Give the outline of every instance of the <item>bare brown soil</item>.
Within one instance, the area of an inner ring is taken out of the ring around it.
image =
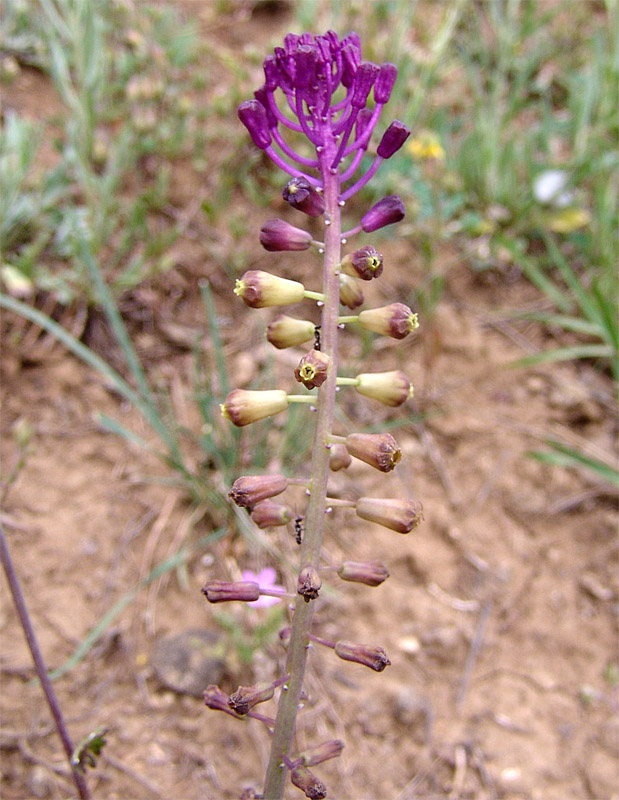
[[[609,800],[618,798],[617,635],[617,542],[615,500],[588,477],[540,464],[524,455],[554,430],[594,452],[612,452],[616,435],[611,382],[588,366],[570,364],[515,370],[504,365],[546,342],[538,327],[508,322],[509,312],[535,299],[535,292],[516,275],[475,274],[447,247],[441,256],[448,286],[433,318],[424,320],[415,340],[378,345],[368,361],[372,371],[402,366],[412,377],[423,422],[409,422],[395,432],[404,452],[403,463],[389,476],[377,476],[361,465],[333,477],[334,492],[419,497],[424,503],[425,523],[405,538],[337,512],[326,536],[325,559],[384,559],[392,577],[375,590],[325,579],[330,588],[318,599],[316,634],[381,644],[393,663],[380,676],[314,648],[298,735],[299,747],[334,737],[346,741],[342,757],[314,768],[336,800]],[[1,517],[48,666],[61,666],[100,618],[163,558],[213,530],[218,516],[204,506],[195,512],[183,490],[165,484],[171,473],[156,457],[100,429],[94,414],[106,413],[149,440],[153,436],[95,373],[7,313],[3,325],[0,453],[5,476],[16,459],[15,425],[25,419],[35,431],[25,465],[5,497]],[[54,683],[76,741],[101,724],[108,729],[106,752],[88,778],[95,799],[233,800],[250,784],[259,790],[268,753],[268,736],[259,722],[242,723],[206,709],[200,699],[164,686],[161,641],[189,630],[210,631],[215,641],[228,642],[199,592],[205,580],[272,563],[268,553],[239,533],[234,532],[188,560],[186,571],[175,571],[138,593],[79,665]],[[196,285],[205,275],[212,279],[232,374],[243,384],[252,378],[267,349],[256,343],[264,316],[242,306],[208,254],[214,233],[196,216],[191,238],[176,246],[177,269],[124,300],[146,366],[170,384],[176,418],[193,430],[201,423],[192,401],[191,358],[179,332],[206,328]],[[0,795],[6,800],[73,797],[60,745],[34,676],[25,642],[4,583],[0,597],[1,679]],[[381,245],[388,268],[369,300],[397,300],[423,275],[413,236]],[[210,677],[228,687],[278,675],[284,652],[275,639],[245,667],[229,645],[212,661]],[[342,392],[345,413],[359,426],[399,417]],[[86,342],[120,364],[105,325],[96,317],[85,330]],[[265,539],[285,560],[297,557],[292,529],[269,532]],[[200,189],[200,180],[183,164],[176,174],[187,206]],[[276,354],[277,385],[290,386],[291,353]],[[269,612],[233,608],[239,626],[252,626]],[[237,210],[252,217],[250,243],[268,213],[240,205]],[[344,334],[344,357],[358,359],[361,347],[351,333]],[[148,324],[131,317],[132,303],[149,305]],[[286,262],[291,277],[301,263],[312,280],[306,257]],[[278,565],[279,581],[291,585],[284,568]],[[274,263],[258,252],[256,266]],[[286,797],[301,796],[292,786]]]

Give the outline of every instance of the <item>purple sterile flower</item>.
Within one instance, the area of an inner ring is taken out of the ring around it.
[[[361,167],[362,157],[385,103],[389,100],[398,71],[393,64],[377,65],[363,59],[359,35],[353,32],[340,40],[334,31],[321,35],[287,33],[283,47],[276,47],[263,63],[265,81],[263,86],[255,91],[255,100],[241,104],[239,115],[257,146],[264,150],[274,163],[291,176],[304,179],[315,189],[324,186],[326,174],[340,175],[340,181],[347,180]],[[311,158],[296,151],[286,140],[285,134],[290,131],[304,134],[315,150],[316,158]],[[340,173],[339,166],[342,160],[352,156],[351,162]],[[366,108],[373,90],[375,104],[372,109]],[[320,177],[308,174],[308,170],[319,169]],[[389,147],[395,147],[388,136]],[[377,170],[376,164],[368,178]],[[355,191],[362,187],[357,181]]]
[[[246,127],[256,146],[262,149],[266,149],[271,143],[271,138],[267,116],[264,106],[257,99],[246,101],[239,106],[238,115],[240,119]]]
[[[249,570],[242,571],[242,580],[244,581],[257,583],[261,591],[266,590],[280,590],[285,593],[284,587],[275,583],[276,579],[276,573],[273,568],[267,567],[256,574]],[[278,603],[279,599],[276,597],[265,595],[261,595],[256,601],[246,603],[250,606],[266,608]]]
[[[410,134],[410,130],[405,124],[398,120],[394,120],[386,130],[377,148],[377,155],[383,159],[387,159],[400,149]]]
[[[362,217],[361,224],[362,229],[366,232],[371,232],[386,226],[397,222],[404,218],[405,214],[404,204],[398,195],[391,195],[385,197],[379,201]]]
[[[397,77],[397,70],[396,66],[390,63],[384,63],[381,66],[374,84],[374,98],[376,103],[385,104],[389,101],[391,93]]]

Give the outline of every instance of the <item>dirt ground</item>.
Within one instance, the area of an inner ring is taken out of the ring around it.
[[[385,560],[392,577],[376,589],[324,580],[333,588],[318,599],[315,634],[383,645],[393,663],[382,675],[338,660],[329,651],[314,647],[298,734],[299,746],[338,737],[347,744],[340,758],[314,768],[335,800],[612,800],[619,798],[617,747],[617,544],[615,499],[588,477],[541,464],[524,455],[553,430],[595,451],[612,452],[616,435],[612,383],[586,364],[510,369],[504,365],[549,342],[535,324],[510,321],[510,312],[535,300],[535,291],[517,274],[475,273],[446,245],[440,255],[447,286],[433,319],[422,319],[419,334],[403,343],[382,343],[371,355],[371,370],[404,367],[416,387],[415,401],[407,411],[424,414],[394,431],[405,457],[387,477],[357,466],[333,478],[334,492],[417,497],[424,503],[425,523],[405,537],[336,511],[324,545],[327,564],[342,558]],[[17,456],[15,425],[25,419],[35,431],[25,465],[5,497],[1,517],[48,666],[60,667],[107,611],[177,547],[213,532],[217,515],[191,506],[183,490],[169,485],[170,472],[154,456],[101,429],[94,413],[104,413],[148,439],[144,424],[93,371],[7,313],[3,321],[0,456],[9,469]],[[189,631],[211,632],[215,653],[201,679],[228,687],[278,675],[284,654],[276,638],[243,667],[199,591],[204,581],[273,563],[263,548],[236,531],[190,556],[185,568],[145,587],[113,621],[84,659],[54,683],[76,741],[98,726],[106,726],[108,743],[97,768],[87,775],[93,797],[111,799],[233,800],[247,785],[260,788],[268,751],[267,735],[258,721],[240,722],[206,709],[199,697],[171,689],[162,676],[162,640]],[[195,331],[205,327],[197,281],[211,280],[232,374],[246,384],[267,350],[254,338],[270,315],[244,308],[209,256],[209,225],[196,215],[192,239],[175,246],[176,269],[133,294],[127,308],[149,306],[149,319],[128,313],[147,369],[169,382],[176,416],[191,429],[200,424],[192,396],[192,354],[165,335],[171,322]],[[34,670],[4,582],[0,597],[1,677],[0,796],[5,800],[73,797],[60,745],[33,674]],[[423,270],[412,234],[381,245],[387,267],[369,302],[404,298]],[[359,426],[402,417],[341,393],[346,412]],[[277,529],[262,537],[287,560],[297,557],[292,529]],[[86,327],[85,342],[113,357],[111,338],[97,318]],[[186,164],[177,166],[179,204],[189,204],[199,185]],[[247,629],[266,619],[270,610],[242,608],[230,612]],[[290,351],[275,354],[277,386],[290,386]],[[358,360],[361,347],[351,332],[343,335],[344,357]],[[19,106],[32,75],[24,73],[7,98]],[[255,230],[272,213],[245,209]],[[256,268],[276,263],[257,252]],[[298,276],[299,259],[289,263],[290,276]],[[278,564],[278,582],[291,582]],[[302,796],[291,786],[287,798]]]

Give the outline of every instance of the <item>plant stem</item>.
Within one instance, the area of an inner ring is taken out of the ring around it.
[[[0,559],[5,572],[15,607],[31,653],[37,675],[40,681],[50,710],[65,751],[74,782],[81,800],[90,800],[90,794],[84,776],[73,765],[71,761],[74,748],[64,720],[60,706],[48,675],[44,660],[27,610],[17,574],[10,555],[7,539],[0,524]]]
[[[332,135],[326,133],[324,139],[331,144],[325,146],[319,157],[323,180],[326,219],[323,276],[324,303],[321,322],[321,348],[331,359],[326,381],[318,390],[316,406],[317,412],[313,446],[311,492],[306,511],[305,528],[300,557],[300,568],[310,564],[318,570],[326,506],[329,459],[328,440],[334,416],[337,372],[337,347],[339,300],[339,276],[337,267],[341,259],[341,225],[339,204],[340,178],[339,173],[332,173],[329,168],[335,156],[336,149]],[[291,676],[287,686],[281,693],[264,788],[264,800],[282,800],[288,770],[285,764],[285,757],[289,757],[303,682],[314,602],[306,603],[303,597],[297,595],[285,671]]]

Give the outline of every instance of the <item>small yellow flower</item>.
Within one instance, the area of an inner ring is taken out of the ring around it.
[[[406,146],[406,150],[416,159],[421,160],[430,160],[445,161],[445,152],[437,136],[433,132],[427,131],[421,133],[418,137],[412,138]]]
[[[559,233],[569,233],[586,226],[591,222],[591,215],[587,210],[579,208],[566,208],[555,214],[548,219],[548,226],[550,230]]]

